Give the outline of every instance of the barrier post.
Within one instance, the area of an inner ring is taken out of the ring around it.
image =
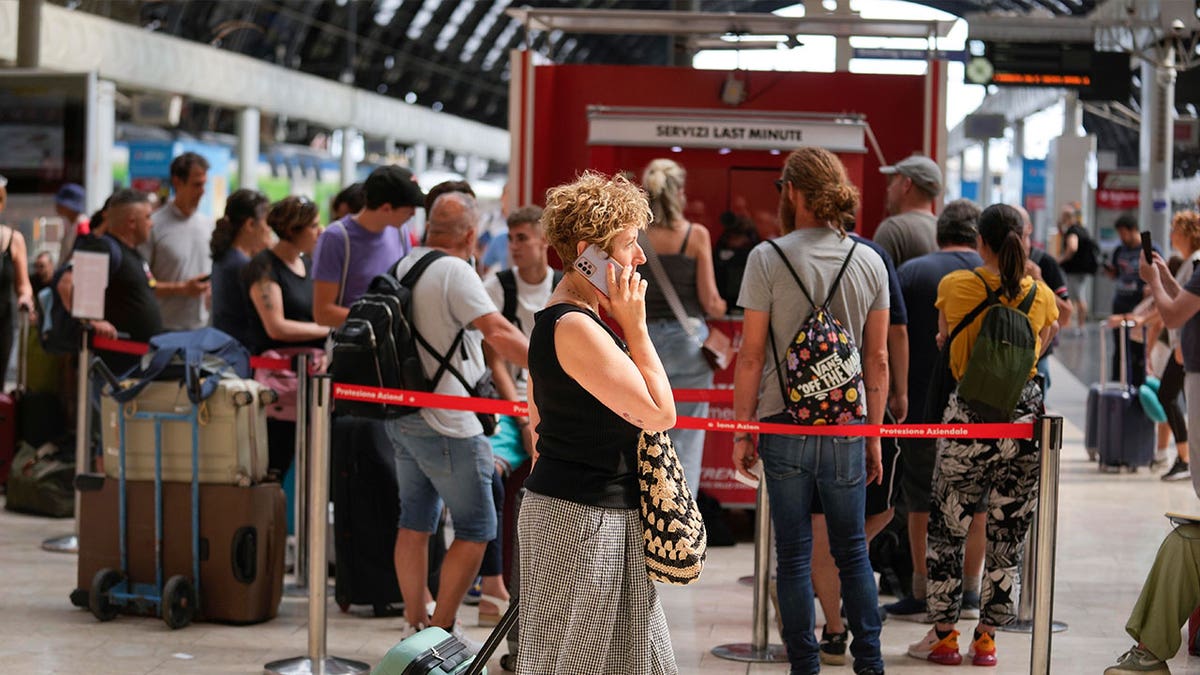
[[[295,582],[290,590],[302,592],[307,588],[308,553],[307,546],[308,537],[307,514],[309,475],[309,453],[311,445],[309,435],[309,392],[311,384],[309,369],[309,356],[305,354],[297,354],[294,365],[297,376],[295,436],[294,493],[294,518],[296,549],[294,570]]]
[[[1034,624],[1034,600],[1035,578],[1034,564],[1035,556],[1035,543],[1037,539],[1037,525],[1035,521],[1030,525],[1023,548],[1022,565],[1020,575],[1020,593],[1018,602],[1017,619],[1006,626],[1000,627],[999,630],[1006,632],[1027,634],[1032,633]],[[1051,627],[1052,632],[1064,632],[1069,627],[1065,622],[1054,620]]]
[[[88,472],[90,468],[91,402],[90,390],[91,376],[91,326],[85,323],[81,331],[81,344],[78,356],[76,429],[76,447],[75,462],[76,476]],[[74,500],[74,530],[72,534],[44,540],[41,546],[46,551],[62,553],[78,553],[78,540],[81,500],[77,488]],[[22,340],[28,336],[22,335]]]
[[[786,650],[783,645],[769,643],[768,628],[768,613],[771,575],[770,564],[771,531],[770,510],[765,481],[760,479],[756,499],[755,550],[755,566],[752,629],[751,642],[719,645],[711,650],[712,655],[725,659],[742,662],[778,663],[787,662]]]
[[[269,663],[264,666],[264,673],[271,675],[349,675],[369,672],[370,666],[365,663],[326,655],[327,561],[326,557],[327,515],[329,493],[329,455],[332,402],[332,381],[329,375],[322,374],[313,378],[312,413],[310,419],[313,440],[309,466],[311,477],[308,486],[308,585],[309,591],[308,614],[308,655]]]
[[[1033,593],[1034,599],[1031,668],[1031,675],[1048,675],[1050,671],[1055,556],[1060,452],[1062,445],[1063,419],[1059,416],[1042,416],[1038,421],[1035,430],[1041,453],[1036,528],[1035,551],[1033,569]]]

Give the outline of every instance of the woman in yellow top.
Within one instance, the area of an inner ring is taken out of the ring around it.
[[[1015,619],[1013,583],[1022,542],[1036,508],[1038,449],[1032,440],[996,439],[940,439],[938,443],[927,544],[928,587],[927,604],[929,619],[935,624],[925,638],[909,647],[908,655],[943,665],[956,665],[962,660],[954,627],[959,618],[965,538],[977,504],[986,497],[988,506],[986,568],[983,579],[981,616],[968,655],[976,666],[996,665],[995,629]],[[1034,351],[1040,356],[1057,331],[1058,310],[1052,290],[1025,274],[1026,255],[1022,245],[1023,219],[1011,206],[996,204],[984,210],[979,219],[981,268],[951,272],[940,283],[936,305],[940,311],[938,341],[942,344],[954,327],[988,296],[979,276],[1006,306],[1019,308],[1033,288],[1035,295],[1027,313],[1037,340]],[[1043,387],[1033,362],[1011,421],[1029,421],[1043,413]],[[951,343],[951,369],[956,379],[962,378],[986,312],[982,313]],[[946,423],[980,423],[981,416],[952,392],[943,418]]]

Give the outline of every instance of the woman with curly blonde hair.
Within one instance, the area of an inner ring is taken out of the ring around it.
[[[572,183],[549,189],[542,220],[547,238],[568,270],[544,309],[537,314],[530,338],[528,396],[536,450],[519,517],[521,610],[518,674],[603,673],[675,674],[677,670],[662,609],[646,568],[643,532],[638,509],[637,445],[641,430],[661,431],[674,427],[676,414],[669,382],[648,334],[645,316],[646,285],[635,268],[646,261],[637,236],[651,218],[644,193],[627,179],[588,172]],[[612,261],[601,272],[607,277],[608,296],[598,291],[572,264],[590,244],[599,247]],[[601,308],[622,328],[623,341],[598,316]]]

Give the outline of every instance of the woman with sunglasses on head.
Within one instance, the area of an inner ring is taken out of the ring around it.
[[[212,325],[247,346],[251,312],[242,280],[242,271],[253,257],[271,244],[271,233],[265,219],[270,202],[266,196],[256,190],[238,189],[226,201],[224,216],[216,222],[210,242],[212,258]]]
[[[324,346],[329,329],[314,322],[312,313],[313,281],[311,276],[312,256],[320,233],[319,212],[317,206],[307,198],[293,196],[274,203],[265,220],[278,238],[277,243],[255,256],[245,268],[243,278],[252,308],[248,333],[248,347],[252,353],[299,348],[318,350]],[[292,462],[294,451],[295,421],[268,418],[269,468],[284,475]]]

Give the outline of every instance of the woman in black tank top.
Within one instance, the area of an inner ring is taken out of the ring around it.
[[[317,206],[305,197],[288,197],[273,205],[267,215],[267,222],[280,240],[272,247],[257,254],[243,270],[243,278],[253,311],[248,312],[249,326],[246,332],[252,353],[298,347],[321,348],[329,330],[315,323],[312,316],[312,300],[311,257],[320,231]],[[294,421],[268,418],[269,468],[283,476],[293,460],[296,425]]]
[[[518,673],[572,672],[677,673],[665,620],[646,568],[638,502],[636,447],[641,430],[664,430],[673,427],[676,415],[669,381],[647,332],[645,316],[645,282],[635,268],[646,261],[636,236],[650,216],[643,192],[622,177],[609,178],[589,172],[570,184],[549,190],[543,220],[548,240],[569,269],[544,310],[536,315],[529,351],[529,406],[536,439],[535,461],[519,517],[522,603]],[[610,293],[602,294],[572,264],[590,244],[599,247],[623,270],[600,269]],[[624,341],[599,318],[600,308],[622,329]]]

